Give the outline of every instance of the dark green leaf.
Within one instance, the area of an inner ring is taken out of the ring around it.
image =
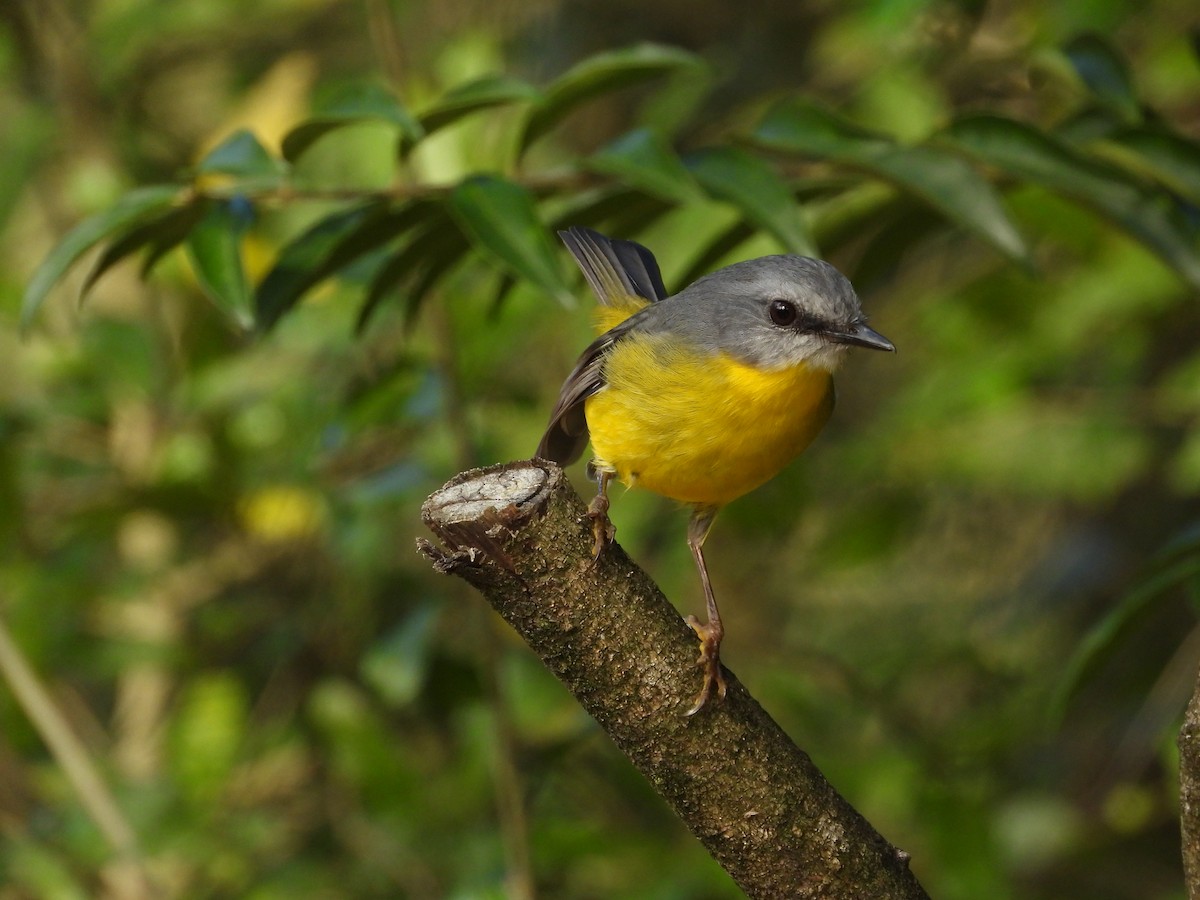
[[[1147,187],[1116,167],[1086,156],[1049,136],[1021,123],[992,116],[976,116],[955,122],[945,133],[945,140],[962,151],[1018,177],[1063,193],[1093,208],[1154,250],[1193,286],[1200,287],[1200,260],[1195,229],[1188,224],[1172,198],[1164,192]]]
[[[391,92],[379,85],[367,84],[342,90],[317,109],[311,118],[292,129],[283,139],[282,150],[285,159],[293,163],[318,139],[333,130],[349,125],[367,121],[377,121],[397,126],[403,142],[414,143],[423,136],[423,128]]]
[[[240,129],[207,154],[196,167],[197,174],[224,174],[244,179],[276,179],[282,174],[283,166],[279,161],[273,158],[250,131]]]
[[[1084,145],[1107,138],[1120,129],[1124,127],[1123,122],[1114,115],[1111,110],[1097,105],[1093,105],[1083,109],[1055,126],[1054,133],[1061,139],[1071,144]]]
[[[450,208],[464,231],[474,242],[522,277],[534,283],[566,305],[573,305],[573,299],[564,280],[556,250],[529,194],[523,188],[494,176],[475,176],[457,185],[450,197]]]
[[[241,247],[242,237],[248,224],[247,218],[239,209],[236,198],[232,201],[221,201],[212,203],[203,219],[191,229],[186,242],[186,247],[198,280],[210,300],[240,328],[249,329],[253,323],[251,291],[244,270]]]
[[[171,223],[156,234],[148,244],[145,257],[142,264],[140,274],[143,279],[147,278],[165,255],[183,243],[187,238],[191,230],[203,217],[211,201],[201,198],[187,206],[191,214]]]
[[[550,230],[555,232],[576,225],[607,229],[608,234],[618,237],[628,237],[643,229],[650,223],[673,209],[674,205],[654,196],[623,186],[611,186],[566,198],[567,202],[554,219]]]
[[[1065,46],[1065,53],[1084,83],[1103,104],[1120,115],[1123,120],[1130,123],[1137,121],[1141,118],[1139,106],[1127,66],[1115,49],[1107,39],[1097,33],[1088,33],[1074,38]]]
[[[632,47],[599,54],[581,62],[562,75],[546,90],[544,99],[534,107],[521,142],[522,149],[556,125],[563,117],[583,103],[603,94],[679,70],[701,68],[703,64],[699,57],[678,48],[647,43]]]
[[[942,225],[940,217],[929,207],[918,205],[914,198],[905,197],[904,202],[893,206],[873,223],[878,228],[860,252],[853,273],[852,281],[860,294],[871,291],[874,285],[891,281],[898,267],[913,245],[925,239]],[[861,238],[861,230],[857,236]]]
[[[1029,265],[1028,249],[1008,216],[997,192],[969,163],[954,154],[932,146],[900,146],[886,136],[857,127],[813,106],[795,101],[784,101],[771,108],[752,136],[754,141],[769,149],[820,158],[854,167],[885,179],[928,203],[951,221],[975,233],[1007,256],[1024,264]]]
[[[411,281],[405,304],[405,320],[408,325],[414,321],[422,300],[438,279],[467,253],[469,247],[460,230],[448,224],[437,223],[418,233],[378,270],[372,281],[358,319],[356,330],[361,334],[381,303],[405,280]]]
[[[519,79],[505,75],[489,75],[455,87],[421,112],[418,119],[426,134],[432,133],[474,112],[493,107],[537,100],[542,95],[535,87]]]
[[[138,224],[158,212],[171,206],[179,195],[179,188],[171,186],[155,186],[134,190],[123,196],[115,205],[84,220],[65,236],[51,251],[35,271],[23,295],[20,321],[23,329],[29,326],[49,291],[81,256],[98,243]]]
[[[638,129],[624,135],[583,161],[584,167],[594,171],[617,176],[627,183],[671,202],[686,203],[700,199],[701,193],[691,175],[678,156],[659,133],[648,129]]]
[[[172,207],[163,215],[137,225],[109,244],[86,278],[80,291],[80,299],[83,300],[98,280],[117,263],[145,248],[150,248],[147,263],[152,255],[156,259],[185,240],[191,229],[203,216],[207,204],[198,200],[181,207]],[[149,272],[148,267],[143,267],[143,276]]]
[[[1119,151],[1116,158],[1127,167],[1147,174],[1195,205],[1200,206],[1200,145],[1174,133],[1155,127],[1140,127],[1123,130],[1111,135],[1106,145]]]
[[[1170,589],[1200,576],[1200,556],[1191,554],[1161,569],[1123,597],[1085,637],[1067,664],[1066,671],[1056,689],[1050,705],[1051,721],[1061,721],[1070,700],[1087,678],[1114,649],[1122,635],[1127,634],[1153,610],[1156,603],[1169,596]]]
[[[852,187],[847,186],[835,194],[809,199],[808,206],[813,231],[819,245],[825,254],[832,254],[838,249],[859,240],[864,233],[869,233],[879,222],[884,221],[898,209],[908,209],[912,201],[923,202],[911,194],[898,192],[889,184],[877,181],[863,181]]]
[[[490,315],[493,319],[499,315],[504,301],[517,283],[517,279],[509,273],[503,273],[498,280],[497,287],[490,306]]]
[[[398,209],[391,209],[376,201],[334,213],[322,219],[293,240],[282,249],[274,265],[260,283],[255,296],[256,318],[260,329],[268,330],[299,301],[306,292],[371,251],[381,246],[438,211],[438,204],[420,199]]]
[[[697,279],[713,271],[719,262],[755,233],[756,227],[743,218],[720,233],[704,247],[678,281],[680,291]]]
[[[817,250],[798,205],[789,186],[766,161],[740,149],[728,147],[704,150],[689,156],[687,162],[691,172],[714,198],[730,203],[739,209],[748,220],[774,236],[788,252],[809,256],[817,256]]]

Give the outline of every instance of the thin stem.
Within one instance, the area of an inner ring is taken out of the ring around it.
[[[142,864],[136,833],[124,815],[87,751],[24,656],[4,622],[0,619],[0,673],[11,689],[14,696],[76,792],[84,809],[119,857],[136,868],[142,896],[153,896],[154,892]]]

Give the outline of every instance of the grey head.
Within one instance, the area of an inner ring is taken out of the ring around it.
[[[647,332],[669,331],[708,351],[723,352],[761,369],[776,370],[802,363],[833,371],[851,345],[893,352],[893,343],[867,326],[857,295],[847,278],[826,261],[793,255],[773,255],[736,263],[703,277],[677,294],[655,303],[644,315],[642,326]]]

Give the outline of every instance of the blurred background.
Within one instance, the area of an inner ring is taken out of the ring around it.
[[[960,114],[984,110],[1089,140],[1097,97],[1122,105],[1122,74],[1137,90],[1136,118],[1200,137],[1200,70],[1192,5],[1166,2],[674,2],[218,0],[10,0],[0,7],[0,645],[0,899],[93,897],[732,898],[741,894],[526,648],[462,583],[436,575],[414,549],[422,499],[461,469],[531,455],[561,382],[590,337],[587,291],[554,249],[578,302],[570,309],[540,285],[502,275],[496,259],[475,255],[425,286],[417,303],[391,293],[358,331],[369,260],[316,287],[268,333],[253,337],[210,299],[202,250],[166,252],[148,277],[123,262],[76,304],[87,267],[71,269],[20,337],[21,298],[38,264],[74,225],[138,186],[176,181],[241,128],[277,159],[283,137],[342,85],[375,81],[418,110],[470,79],[500,72],[542,86],[596,54],[648,41],[689,50],[704,64],[580,104],[537,140],[518,168],[507,151],[519,114],[506,108],[452,123],[397,163],[394,127],[366,120],[315,143],[295,166],[298,191],[264,187],[237,233],[248,282],[259,284],[284,245],[348,199],[502,170],[516,181],[565,178],[557,207],[541,206],[546,234],[588,186],[570,187],[574,161],[645,123],[689,149],[753,126],[773,100],[801,96],[899,142],[921,142]],[[989,171],[1027,248],[1012,255],[865,174],[818,163],[785,170],[803,200],[805,176],[824,186],[807,212],[821,250],[856,282],[872,323],[900,352],[854,355],[838,378],[839,406],[828,429],[797,464],[723,513],[707,547],[728,633],[722,658],[848,799],[900,848],[935,898],[1181,898],[1175,735],[1200,657],[1196,586],[1200,563],[1200,314],[1194,285],[1138,235],[1046,185]],[[671,286],[717,264],[781,250],[778,234],[741,226],[737,206],[711,193],[647,214],[645,197],[592,216],[603,229],[652,247]],[[679,508],[660,498],[616,491],[612,513],[621,542],[686,614],[702,607]],[[1128,68],[1088,72],[1087,35],[1103,35]],[[47,743],[46,709],[64,718],[77,742]],[[1198,162],[1176,161],[1194,189]]]

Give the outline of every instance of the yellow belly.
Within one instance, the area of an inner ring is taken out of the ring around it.
[[[605,365],[606,386],[586,401],[585,412],[597,462],[613,470],[625,485],[636,485],[682,502],[720,506],[768,481],[810,444],[830,417],[834,398],[830,373],[803,365],[773,372],[760,372],[728,356],[704,356],[667,349],[661,336],[636,336],[618,342]]]

